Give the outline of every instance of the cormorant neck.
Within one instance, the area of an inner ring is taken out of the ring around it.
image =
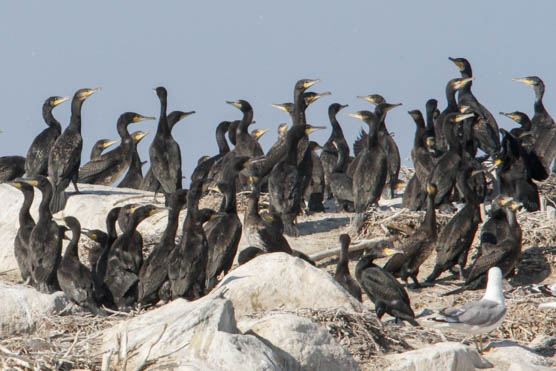
[[[367,138],[368,142],[367,143],[367,147],[369,150],[374,147],[377,143],[377,134],[378,128],[376,122],[372,121],[368,121],[367,123],[369,127],[369,132]]]
[[[162,237],[162,240],[165,241],[164,246],[170,246],[168,247],[174,246],[175,237],[177,230],[179,222],[179,215],[182,207],[170,207],[168,214],[167,225]]]
[[[300,89],[296,88],[294,91],[294,97],[293,110],[291,114],[292,120],[293,125],[302,125],[306,124],[305,111],[307,107],[305,103],[304,94],[305,89]]]
[[[236,201],[235,186],[231,186],[229,187],[234,189],[227,189],[225,193],[224,194],[224,198],[220,207],[220,211],[223,212],[230,214],[237,214]],[[231,182],[234,183],[236,182]]]
[[[297,149],[298,143],[301,139],[304,136],[296,131],[291,131],[288,134],[286,146],[287,155],[286,156],[286,163],[290,165],[297,166]]]
[[[452,88],[451,84],[449,84],[446,89],[446,96],[448,108],[450,108],[454,111],[458,110],[457,109],[457,102],[455,96],[457,91]]]
[[[76,226],[72,226],[71,230],[72,232],[72,238],[68,245],[67,244],[66,250],[64,256],[65,258],[70,257],[78,257],[78,245],[80,233],[80,229]]]
[[[222,155],[230,151],[230,149],[225,137],[225,131],[222,127],[218,127],[216,131],[216,139],[219,150],[219,153]]]
[[[336,270],[336,274],[341,273],[345,273],[349,274],[349,272],[348,245],[343,244],[341,247],[340,255],[339,260],[337,264]]]
[[[81,111],[84,100],[82,100],[76,97],[74,97],[72,101],[71,114],[70,122],[69,127],[70,127],[76,130],[81,131]]]
[[[337,162],[332,172],[335,173],[342,173],[346,163],[347,159],[346,153],[344,151],[338,150],[337,153]]]
[[[434,195],[430,194],[427,197],[427,209],[425,217],[424,224],[429,232],[430,232],[432,236],[436,236],[436,221],[435,202],[434,198],[435,199]]]
[[[128,131],[128,125],[131,123],[126,120],[122,119],[119,119],[117,123],[117,131],[120,136],[122,139],[122,144],[124,138],[130,138],[131,140],[131,137]]]
[[[335,112],[329,112],[329,118],[332,128],[332,130],[331,137],[335,138],[339,137],[343,137],[343,131],[338,121],[336,115],[338,114]]]
[[[238,127],[241,132],[249,134],[248,132],[248,128],[251,124],[253,119],[254,114],[252,109],[248,109],[244,112],[243,113],[243,117]]]
[[[257,185],[258,186],[253,186],[253,188],[249,197],[247,207],[247,215],[252,216],[258,216],[259,214],[258,210],[259,194],[259,190],[255,188],[259,186]]]
[[[167,98],[163,96],[164,97],[159,97],[161,105],[159,121],[156,135],[158,136],[159,134],[168,136],[170,132],[170,130],[167,119]]]
[[[545,112],[546,112],[544,105],[543,106],[544,87],[543,85],[536,85],[534,86],[535,96],[535,100],[534,107],[535,113],[540,112],[544,113]]]
[[[34,198],[34,194],[33,190],[29,190],[31,191],[27,191],[23,192],[24,200],[23,199],[23,204],[20,210],[19,217],[19,221],[20,227],[26,225],[28,225],[34,223],[34,221],[30,213],[30,208],[32,204]]]
[[[39,219],[52,219],[52,214],[50,210],[50,203],[52,196],[52,187],[48,186],[41,189],[40,189],[42,194],[42,198],[41,202],[39,206]]]
[[[58,132],[61,132],[61,125],[54,117],[52,112],[53,108],[53,107],[47,104],[46,103],[43,107],[43,118],[47,125],[52,128],[57,129]]]

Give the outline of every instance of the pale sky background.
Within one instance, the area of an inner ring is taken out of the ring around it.
[[[286,114],[273,108],[269,104],[292,101],[294,83],[300,78],[320,78],[324,80],[310,89],[317,92],[331,91],[333,95],[317,101],[307,111],[308,123],[328,126],[327,130],[312,137],[322,144],[330,134],[327,108],[332,103],[350,104],[345,112],[369,109],[371,105],[354,97],[379,92],[390,102],[404,104],[388,114],[387,125],[394,133],[405,165],[411,148],[415,126],[407,111],[418,108],[423,111],[427,98],[437,98],[441,111],[446,105],[444,92],[447,81],[460,73],[447,57],[466,57],[471,61],[475,78],[472,92],[493,113],[501,127],[513,127],[509,119],[499,116],[498,112],[520,110],[532,115],[534,96],[532,88],[510,81],[514,77],[539,75],[546,83],[545,105],[552,114],[556,114],[556,88],[554,38],[556,34],[556,2],[550,1],[380,1],[199,1],[34,1],[1,2],[0,11],[1,90],[0,155],[24,155],[35,136],[46,127],[41,117],[41,108],[45,99],[53,95],[67,96],[82,88],[102,87],[102,91],[86,100],[83,110],[84,161],[88,158],[93,143],[100,138],[117,138],[116,120],[125,110],[158,117],[160,103],[151,89],[161,85],[168,88],[169,110],[198,111],[178,125],[172,132],[182,148],[183,174],[189,176],[199,157],[217,153],[214,131],[220,121],[241,118],[240,111],[226,104],[226,100],[246,99],[254,106],[256,124],[251,128],[272,128],[260,141],[266,151],[275,140],[277,126],[282,122],[291,122]],[[130,131],[152,129],[152,133],[138,146],[142,160],[148,159],[148,149],[158,121],[148,121],[130,127]],[[339,115],[347,139],[351,144],[362,125],[359,120]],[[65,103],[53,111],[65,129],[69,121],[70,103]]]

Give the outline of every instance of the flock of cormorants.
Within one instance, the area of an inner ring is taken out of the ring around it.
[[[116,124],[121,143],[113,151],[102,152],[117,141],[101,139],[93,148],[89,162],[82,166],[81,108],[85,100],[100,89],[78,89],[71,101],[71,124],[63,131],[51,111],[70,97],[51,97],[43,104],[43,117],[48,126],[33,142],[25,158],[14,156],[0,158],[0,179],[24,193],[14,251],[23,279],[42,292],[64,291],[71,300],[97,314],[105,313],[103,307],[122,310],[181,297],[192,300],[207,294],[232,267],[243,231],[249,246],[238,255],[240,265],[263,253],[285,252],[314,264],[308,256],[291,248],[284,235],[298,236],[297,217],[305,208],[312,212],[324,212],[323,202],[335,196],[338,209],[356,213],[352,225],[360,229],[366,213],[383,197],[392,198],[399,185],[400,157],[398,148],[386,125],[386,113],[400,105],[389,103],[379,94],[357,97],[375,105],[374,111],[366,110],[345,114],[363,121],[368,127],[353,144],[355,157],[350,157],[350,149],[336,115],[348,105],[333,102],[328,109],[332,133],[322,147],[307,137],[320,127],[307,124],[305,113],[310,104],[329,94],[306,91],[320,80],[302,79],[294,85],[293,103],[273,104],[290,115],[292,126],[280,124],[276,142],[265,155],[258,141],[264,130],[248,131],[254,116],[252,106],[245,100],[226,102],[241,111],[242,119],[222,122],[216,127],[217,155],[202,157],[192,174],[189,190],[183,189],[180,147],[171,134],[175,123],[196,112],[167,111],[167,90],[163,87],[155,88],[161,107],[157,131],[149,150],[151,168],[143,178],[137,144],[148,132],[128,132],[128,125],[153,118],[130,112],[122,113]],[[354,281],[348,269],[349,235],[340,235],[341,251],[334,278],[361,302],[361,288],[374,303],[379,320],[386,313],[417,326],[407,291],[396,278],[411,279],[416,287],[421,286],[417,278],[421,264],[436,250],[436,264],[426,283],[432,283],[448,269],[465,281],[463,287],[447,294],[484,287],[489,268],[499,266],[504,277],[511,277],[521,254],[521,230],[515,215],[520,207],[536,212],[540,204],[536,181],[545,181],[556,152],[556,125],[542,104],[544,85],[539,77],[516,79],[535,90],[534,116],[530,119],[523,112],[501,113],[520,125],[510,131],[499,129],[494,116],[472,95],[472,68],[465,58],[450,58],[462,74],[446,83],[447,107],[440,112],[436,99],[426,101],[426,121],[420,110],[408,111],[416,125],[412,155],[415,171],[403,194],[403,208],[426,211],[423,223],[396,249],[384,242],[375,246],[357,262]],[[152,205],[129,205],[113,208],[106,217],[106,231],[82,229],[76,217],[65,217],[61,226],[52,217],[66,205],[65,188],[72,182],[78,194],[77,182],[110,185],[126,174],[119,186],[164,193],[168,212],[167,227],[151,253],[143,260],[143,241],[136,229],[140,222],[163,209]],[[490,216],[481,227],[479,252],[466,271],[469,248],[482,221],[480,205],[491,202]],[[82,265],[77,255],[79,236],[83,233],[99,245],[88,254],[92,269]],[[199,208],[199,199],[210,189],[224,195],[219,211]],[[436,208],[454,213],[453,201],[465,204],[440,231],[436,221]],[[236,192],[250,191],[243,224],[237,213]],[[36,223],[29,212],[35,186],[43,194]],[[267,214],[259,214],[259,196],[262,191],[269,193],[270,205]],[[180,210],[187,208],[180,241],[175,242]],[[373,263],[375,258],[392,256],[382,268]],[[71,240],[62,257],[62,241],[71,230]],[[116,234],[116,222],[123,233]]]

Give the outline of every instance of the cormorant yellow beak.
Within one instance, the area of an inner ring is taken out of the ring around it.
[[[129,213],[132,214],[136,211],[138,207],[132,207],[129,209]]]
[[[331,92],[323,92],[325,93],[321,93],[313,95],[307,97],[307,99],[309,103],[313,103],[320,98],[326,96],[330,96],[331,94]]]
[[[454,121],[457,123],[458,122],[460,122],[468,118],[474,117],[474,113],[471,113],[467,114],[460,114],[456,116]]]
[[[515,121],[518,121],[519,117],[516,115],[512,113],[509,113],[499,112],[500,115],[503,115]]]
[[[458,68],[460,71],[461,73],[464,69],[464,67],[465,67],[463,62],[457,60],[457,59],[450,57],[449,56],[449,60],[453,62]]]
[[[139,131],[135,136],[136,141],[140,141],[141,140],[151,132],[149,131]]]
[[[320,145],[316,145],[313,150],[314,151],[322,150],[322,147]]]
[[[223,193],[222,192],[218,185],[217,185],[213,187],[209,187],[208,190],[211,191],[219,193]]]
[[[283,104],[271,104],[272,107],[279,109],[285,112],[289,112],[288,111],[285,105]]]
[[[250,183],[257,183],[259,180],[259,178],[255,176],[249,176],[249,179]]]
[[[459,110],[460,113],[464,113],[468,112],[471,108],[471,107],[466,105],[462,105]]]
[[[71,96],[67,97],[62,97],[58,99],[54,100],[53,105],[56,106],[72,98]]]
[[[38,187],[39,183],[37,180],[29,179],[21,179],[20,181],[30,185],[34,187]]]
[[[523,207],[523,203],[521,202],[517,202],[512,200],[511,205],[510,207],[512,211],[515,211],[521,209]]]
[[[261,138],[264,134],[270,130],[269,128],[265,129],[257,129],[254,134],[257,139]]]
[[[21,189],[22,187],[20,182],[14,181],[9,181],[11,182],[6,182],[4,183],[12,186],[18,189]]]
[[[387,112],[393,109],[402,105],[403,104],[400,103],[396,104],[392,104],[386,107],[385,111]]]
[[[186,112],[181,115],[179,120],[181,121],[182,120],[186,117],[196,113],[196,111],[189,111],[191,112]]]
[[[427,137],[425,141],[427,146],[430,147],[434,147],[436,143],[435,138],[433,137]]]
[[[465,78],[460,80],[456,82],[454,86],[456,89],[460,89],[465,86],[475,78],[473,77],[468,77],[470,78]]]
[[[363,120],[363,116],[359,113],[347,113],[344,115],[356,118],[360,120]]]
[[[533,85],[533,81],[527,78],[512,78],[512,81],[519,82],[529,86]]]
[[[497,159],[494,161],[494,165],[497,166],[499,166],[503,164],[503,161],[501,159]]]
[[[153,117],[149,117],[140,115],[136,115],[133,119],[134,124],[135,123],[147,120],[154,120],[157,118]]]
[[[114,140],[106,142],[103,144],[103,148],[105,149],[111,146],[116,143],[120,142],[120,139],[115,139],[117,140]]]
[[[306,89],[321,81],[320,77],[319,79],[311,80],[307,80],[303,85],[304,88]]]
[[[149,214],[149,216],[152,216],[166,209],[164,208],[156,208],[152,210],[151,210]]]
[[[100,86],[99,88],[91,89],[90,89],[84,93],[84,94],[86,98],[97,92],[101,90]]]
[[[517,137],[522,138],[529,136],[532,136],[533,135],[531,131],[525,131],[523,132]]]
[[[242,106],[240,102],[238,101],[226,101],[226,103],[232,105],[237,108],[240,109],[241,109]]]
[[[388,256],[389,256],[399,253],[403,254],[404,252],[403,250],[395,248],[386,248],[383,250],[387,257]]]
[[[438,189],[434,186],[429,184],[429,185],[426,186],[426,191],[428,194],[432,194],[432,195],[436,194],[437,190]]]
[[[280,134],[284,134],[288,130],[288,126],[286,123],[285,125],[281,125],[278,129]]]
[[[370,96],[357,96],[358,99],[360,99],[364,100],[373,104],[376,104],[376,102],[373,96],[369,95]]]
[[[307,135],[312,133],[313,132],[321,129],[325,129],[325,127],[323,126],[308,126],[305,131],[305,132]]]
[[[513,201],[513,198],[509,197],[505,196],[507,197],[502,197],[502,199],[500,201],[500,205],[505,206]]]

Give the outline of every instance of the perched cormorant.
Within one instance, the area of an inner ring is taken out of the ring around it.
[[[26,161],[25,157],[19,156],[4,156],[0,158],[0,182],[10,181],[20,177],[24,175],[25,171],[25,165]]]
[[[34,191],[32,186],[27,183],[16,181],[6,183],[20,190],[23,194],[23,203],[19,212],[19,227],[14,242],[14,253],[23,281],[29,285],[34,286],[34,284],[31,273],[31,262],[29,242],[32,231],[35,226],[35,222],[30,213],[30,208],[34,198]]]
[[[298,169],[297,162],[297,154],[298,144],[300,140],[310,133],[321,128],[309,125],[303,125],[295,125],[289,130],[286,141],[286,158],[275,165],[270,174],[268,180],[269,192],[271,205],[274,210],[279,213],[284,224],[284,232],[288,235],[293,236],[297,236],[299,232],[294,224],[295,219],[301,211],[301,199],[304,192],[303,185],[303,176],[310,176],[311,172],[303,173]]]
[[[514,200],[510,197],[498,195],[492,202],[489,217],[481,227],[480,240],[480,244],[478,250],[478,256],[486,254],[495,249],[497,244],[507,238],[511,234],[511,230],[504,207],[509,204]]]
[[[262,136],[267,133],[270,129],[266,128],[268,129],[255,129],[251,131],[251,135],[255,140],[259,141]]]
[[[367,144],[358,156],[357,166],[354,171],[353,180],[353,191],[355,211],[357,214],[355,222],[356,229],[359,230],[363,222],[363,213],[372,205],[378,202],[385,184],[388,170],[386,154],[378,142],[378,121],[376,115],[369,111],[361,111],[347,115],[364,121],[369,126],[369,132],[367,136]]]
[[[406,282],[411,276],[415,287],[420,287],[417,277],[419,273],[419,269],[421,265],[432,253],[437,239],[437,233],[436,218],[434,200],[437,189],[435,184],[430,184],[426,186],[427,198],[427,207],[424,221],[418,229],[404,241],[403,245],[400,249],[404,251],[403,253],[394,255],[385,265],[383,269],[396,277],[400,277]]]
[[[374,259],[388,256],[401,251],[378,245],[360,259],[356,266],[355,273],[356,278],[363,290],[375,305],[375,311],[379,321],[386,312],[397,319],[406,320],[414,326],[419,326],[415,320],[415,316],[410,304],[410,300],[406,291],[396,278],[373,263]]]
[[[90,156],[90,160],[93,160],[99,158],[104,150],[117,143],[121,140],[119,139],[114,140],[104,139],[99,139],[92,148]]]
[[[202,296],[205,294],[205,285],[206,269],[208,254],[208,245],[206,236],[199,219],[199,213],[198,204],[203,191],[203,185],[201,180],[192,182],[187,196],[187,214],[182,229],[182,236],[181,243],[172,250],[169,256],[168,275],[170,283],[171,298],[184,297],[189,300],[193,300]]]
[[[157,213],[163,210],[152,205],[147,205],[135,208],[132,208],[129,222],[122,234],[113,243],[109,252],[104,282],[112,294],[115,303],[119,310],[126,310],[136,302],[137,298],[137,288],[138,276],[140,268],[137,264],[137,260],[133,251],[129,250],[134,233],[139,223],[148,217]]]
[[[281,230],[274,223],[265,221],[260,215],[258,210],[258,206],[260,191],[260,182],[258,178],[254,177],[250,177],[251,187],[251,192],[248,199],[247,209],[244,216],[244,231],[249,245],[254,248],[258,248],[266,252],[284,252],[289,254],[293,253]]]
[[[349,269],[349,251],[348,251],[351,240],[348,234],[341,234],[339,238],[341,246],[341,250],[334,277],[337,282],[353,296],[359,301],[362,302],[362,296],[361,289],[357,282],[351,277]]]
[[[168,204],[169,206],[167,225],[160,241],[154,248],[142,266],[139,272],[138,297],[138,302],[142,304],[155,303],[160,299],[159,291],[162,286],[168,279],[168,258],[171,252],[175,247],[175,238],[178,226],[180,212],[186,203],[187,199],[187,190],[178,190],[169,196]]]
[[[51,182],[45,176],[35,176],[37,177],[17,180],[38,188],[42,194],[42,198],[39,208],[39,218],[29,237],[29,243],[32,279],[35,283],[38,290],[44,293],[51,293],[59,289],[56,273],[61,259],[62,239],[64,234],[65,228],[61,227],[52,220],[52,214],[49,207],[53,194]]]
[[[478,198],[474,191],[469,187],[469,179],[473,176],[476,171],[471,168],[467,168],[458,174],[458,182],[463,191],[466,202],[464,207],[457,213],[452,218],[439,234],[436,245],[436,261],[432,273],[427,277],[426,282],[434,282],[441,274],[457,265],[459,269],[460,278],[463,279],[463,270],[466,264],[468,253],[475,236],[478,226],[481,222],[481,217]]]
[[[90,96],[100,90],[100,88],[96,89],[81,89],[76,92],[72,100],[70,124],[56,140],[50,151],[48,161],[48,176],[53,185],[53,194],[51,204],[51,212],[55,213],[63,209],[66,201],[65,191],[71,180],[78,194],[77,182],[81,158],[83,141],[81,134],[81,109],[84,101]]]
[[[468,82],[464,87],[459,90],[458,97],[458,106],[469,106],[472,111],[476,113],[473,125],[473,137],[477,140],[479,148],[489,155],[494,156],[500,149],[500,140],[498,135],[499,129],[496,121],[493,115],[479,102],[471,91],[472,82]],[[466,58],[453,58],[448,58],[459,68],[462,78],[469,78],[473,77],[471,65]]]
[[[70,216],[63,219],[63,223],[70,228],[72,235],[71,241],[67,246],[63,257],[57,270],[57,277],[61,288],[68,298],[77,305],[87,308],[95,315],[105,315],[104,311],[101,309],[95,299],[95,292],[93,276],[90,270],[79,261],[78,250],[78,244],[81,232],[81,226],[79,222],[76,218]]]
[[[118,186],[120,188],[127,188],[140,189],[140,186],[143,180],[142,166],[146,163],[141,161],[137,149],[138,144],[144,137],[150,133],[149,131],[138,131],[131,133],[133,143],[132,158],[127,172],[123,179]]]
[[[155,178],[159,182],[163,192],[167,194],[182,188],[181,152],[179,145],[172,136],[167,117],[167,90],[163,87],[157,87],[155,91],[161,103],[161,109],[157,131],[149,150],[151,170]],[[192,111],[187,114],[192,114],[196,111]]]
[[[43,118],[48,127],[41,132],[33,141],[26,155],[25,172],[29,178],[38,175],[48,176],[48,161],[49,153],[59,135],[61,134],[61,126],[52,113],[53,108],[70,99],[72,97],[61,97],[55,96],[47,99],[43,105],[42,110]]]
[[[277,130],[278,136],[277,140],[270,148],[267,152],[267,156],[269,155],[274,151],[278,150],[279,147],[284,146],[285,141],[288,130],[288,124],[286,123],[282,123],[278,126]]]
[[[535,92],[534,115],[531,120],[531,129],[535,142],[535,151],[540,158],[548,174],[550,169],[550,165],[556,155],[556,124],[545,108],[542,100],[544,95],[545,87],[544,83],[537,75],[523,78],[513,79],[515,81],[520,82],[532,87]]]
[[[242,112],[243,116],[242,120],[241,120],[236,132],[236,143],[233,152],[237,155],[241,155],[255,157],[265,155],[258,141],[251,136],[248,131],[248,127],[253,123],[253,108],[246,100],[239,100],[237,101],[227,101],[225,102],[237,108]]]
[[[154,120],[154,117],[148,117],[132,112],[127,112],[120,115],[117,124],[117,131],[121,138],[121,143],[117,148],[102,155],[96,159],[92,160],[79,169],[79,181],[84,183],[106,185],[110,185],[122,176],[129,167],[133,157],[134,141],[128,131],[128,125],[146,120]]]
[[[338,148],[337,157],[337,162],[328,178],[328,184],[332,193],[336,199],[337,209],[350,212],[353,212],[354,208],[353,179],[345,172],[347,159],[350,150],[346,151],[341,144]]]
[[[499,267],[502,272],[502,277],[507,277],[514,273],[515,267],[521,256],[521,249],[522,231],[516,217],[516,212],[522,205],[514,201],[511,201],[503,207],[508,222],[509,234],[502,240],[498,241],[496,245],[486,251],[482,251],[482,254],[475,259],[466,278],[464,286],[455,290],[442,294],[442,296],[456,294],[468,290],[475,290],[484,288],[487,281],[488,272],[491,267]]]

